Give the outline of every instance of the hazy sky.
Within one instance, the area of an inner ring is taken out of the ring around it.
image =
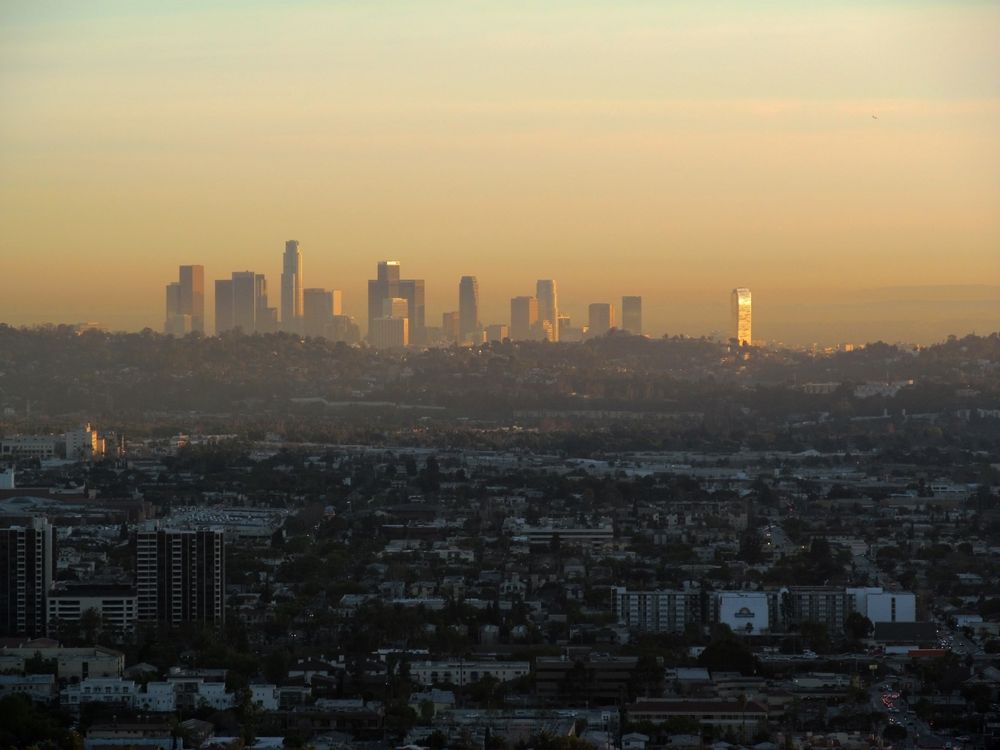
[[[507,321],[510,295],[533,293],[535,278],[556,277],[563,306],[579,322],[589,302],[643,294],[649,332],[707,333],[726,326],[729,289],[749,285],[755,294],[755,337],[796,341],[849,339],[860,308],[817,308],[865,288],[1000,283],[1000,5],[994,2],[671,2],[667,0],[312,2],[80,3],[3,0],[0,11],[0,322],[99,320],[114,328],[162,327],[164,287],[181,263],[203,263],[209,280],[248,268],[268,274],[276,307],[282,242],[295,237],[303,249],[306,286],[342,288],[347,311],[365,323],[365,282],[381,257],[401,260],[404,274],[427,279],[429,324],[457,305],[458,276],[473,273],[480,279],[484,323]],[[918,337],[938,334],[945,308],[920,303],[893,314]],[[1000,298],[993,291],[956,316],[956,325],[1000,329]]]

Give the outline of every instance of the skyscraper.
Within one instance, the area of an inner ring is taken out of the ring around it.
[[[635,335],[642,335],[642,298],[639,296],[622,296],[622,316],[621,327],[625,330]]]
[[[52,586],[55,563],[54,530],[44,518],[34,517],[0,529],[0,635],[17,635],[44,636],[46,629],[47,595]]]
[[[194,331],[204,333],[204,267],[199,265],[185,265],[179,267],[179,281],[168,284],[166,288],[166,314],[164,331],[169,334],[182,335]]]
[[[374,320],[382,316],[383,300],[401,296],[399,287],[400,279],[400,262],[387,260],[378,262],[377,278],[368,281],[368,318],[367,322],[369,331],[371,331]]]
[[[509,339],[509,326],[505,324],[491,324],[486,327],[486,342],[501,342],[505,339]]]
[[[268,305],[268,293],[266,277],[262,274],[255,274],[255,318],[254,331],[260,333],[271,333],[278,331],[278,313],[277,309]]]
[[[223,625],[225,617],[225,556],[224,533],[220,530],[185,530],[150,528],[136,532],[136,583],[138,602],[138,620],[146,622],[164,622],[174,624],[193,622],[214,625]]]
[[[479,290],[477,278],[473,276],[463,276],[460,281],[459,288],[459,341],[471,339],[473,334],[480,329],[479,314]]]
[[[340,290],[329,291],[321,288],[308,288],[303,291],[303,333],[308,336],[327,336],[328,329],[334,317],[342,314],[341,294]]]
[[[460,320],[460,316],[458,311],[451,311],[442,313],[442,335],[446,341],[454,342],[459,340]]]
[[[217,335],[230,330],[234,327],[234,307],[233,284],[231,279],[215,280],[215,330]]]
[[[409,345],[408,326],[409,320],[405,317],[396,317],[387,316],[374,319],[369,338],[372,347],[379,349],[392,349],[405,347]]]
[[[181,265],[179,269],[180,297],[180,313],[191,317],[191,328],[193,332],[204,333],[204,267],[200,265]]]
[[[537,312],[539,323],[549,322],[551,329],[551,341],[559,341],[558,319],[559,313],[556,281],[549,279],[547,280],[538,280],[536,284]]]
[[[536,298],[531,296],[519,296],[511,299],[510,339],[515,340],[527,340],[533,338],[533,331],[538,321],[538,302]]]
[[[233,328],[241,329],[244,334],[251,335],[256,329],[256,318],[258,306],[258,293],[257,274],[251,271],[232,272]]]
[[[425,306],[425,282],[421,279],[402,279],[399,283],[399,297],[407,300],[407,317],[409,321],[409,340],[408,345],[422,345],[426,343]]]
[[[180,312],[181,308],[181,286],[179,282],[167,283],[165,300],[166,312],[164,331],[167,335],[182,336],[191,331],[191,319],[189,315],[184,315]]]
[[[749,288],[734,288],[731,294],[731,313],[733,337],[737,340],[739,344],[748,346],[752,344],[751,305],[751,293]]]
[[[589,305],[589,336],[593,337],[605,335],[615,326],[615,317],[613,304],[608,303],[594,303]]]
[[[295,332],[304,314],[302,259],[298,241],[290,240],[285,243],[283,258],[281,281],[281,323],[284,330]]]

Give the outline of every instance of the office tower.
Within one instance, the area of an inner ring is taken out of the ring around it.
[[[472,339],[473,334],[480,329],[479,314],[479,292],[478,281],[475,276],[464,276],[460,278],[459,291],[459,340]]]
[[[425,282],[421,279],[404,279],[399,281],[399,297],[407,300],[408,310],[406,316],[409,320],[409,343],[415,345],[422,345],[426,343],[425,307]]]
[[[450,312],[446,312],[442,314],[442,335],[446,340],[454,342],[459,340],[460,324],[460,314],[457,310]]]
[[[281,280],[281,323],[283,330],[295,332],[304,314],[302,259],[298,241],[290,240],[285,242],[285,250],[283,256]]]
[[[731,315],[733,336],[739,344],[748,346],[752,344],[751,307],[751,291],[747,288],[735,288],[731,294]]]
[[[204,333],[204,267],[200,265],[181,265],[179,269],[180,297],[179,314],[190,316],[190,331]]]
[[[215,329],[217,335],[230,330],[234,327],[234,306],[233,283],[231,279],[215,280]]]
[[[255,274],[255,332],[262,333],[270,333],[278,331],[278,313],[277,309],[268,305],[268,291],[266,277],[261,274]]]
[[[538,280],[536,284],[537,312],[537,318],[540,323],[547,321],[550,325],[551,331],[550,341],[559,341],[558,330],[558,320],[559,314],[556,281],[550,280]]]
[[[615,326],[615,318],[613,305],[609,303],[594,303],[589,305],[589,337],[595,337],[605,335]]]
[[[328,339],[335,342],[344,342],[350,344],[355,344],[361,342],[360,328],[350,316],[339,314],[334,315],[328,328],[328,332],[325,334]],[[338,304],[335,297],[335,306]]]
[[[405,318],[409,319],[409,301],[401,297],[396,297],[383,300],[382,307],[382,317],[397,318]]]
[[[225,618],[225,556],[224,533],[220,530],[191,530],[161,529],[153,527],[136,532],[136,581],[139,621],[176,624],[188,622],[222,625]]]
[[[45,519],[36,517],[27,519],[0,529],[0,634],[7,636],[20,635],[43,636],[46,631],[47,594],[52,585],[56,556],[53,529]]]
[[[405,317],[396,317],[386,316],[374,319],[369,339],[372,346],[377,349],[395,349],[409,346],[409,320]]]
[[[492,342],[496,341],[499,342],[509,338],[509,329],[508,325],[502,324],[491,324],[486,327],[486,337],[487,341]]]
[[[190,332],[192,324],[190,315],[181,314],[181,283],[173,282],[166,285],[166,314],[164,332],[169,335],[182,336]]]
[[[642,335],[642,298],[639,296],[622,296],[622,316],[621,327],[625,330],[635,335]]]
[[[250,335],[255,331],[256,324],[257,300],[257,275],[251,271],[233,272],[231,276],[233,297],[233,327],[242,330],[243,334]]]
[[[400,265],[398,261],[390,261],[386,260],[378,263],[376,279],[368,280],[368,318],[367,323],[370,332],[375,319],[382,317],[383,300],[389,298],[400,297],[399,283],[400,279]]]
[[[183,335],[192,331],[204,333],[204,271],[203,266],[188,265],[179,267],[179,281],[168,284],[166,288],[166,303],[165,332],[172,335]]]
[[[515,340],[527,340],[532,338],[534,329],[538,320],[538,302],[535,297],[527,296],[519,296],[511,299],[510,339]]]
[[[303,291],[303,333],[308,336],[326,337],[334,317],[342,314],[341,293],[338,289],[329,291],[319,288],[310,288]]]

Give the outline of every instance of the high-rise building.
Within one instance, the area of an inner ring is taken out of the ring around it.
[[[369,337],[375,320],[383,316],[384,300],[403,297],[408,303],[408,338],[410,343],[419,345],[425,343],[426,334],[425,313],[425,284],[423,279],[400,279],[400,265],[398,261],[381,261],[378,265],[377,278],[368,281],[368,315]]]
[[[214,625],[223,625],[225,617],[225,552],[224,533],[220,530],[190,530],[147,528],[136,533],[136,564],[137,614],[139,621],[176,624],[192,622]]]
[[[511,299],[510,339],[515,340],[527,340],[532,338],[534,329],[538,320],[539,311],[537,298],[530,296],[519,296]]]
[[[260,333],[271,333],[278,331],[278,313],[277,309],[268,305],[268,291],[266,277],[261,274],[255,274],[255,324],[254,331]]]
[[[408,318],[386,316],[374,319],[371,329],[369,339],[372,346],[377,349],[395,349],[409,346],[409,339]]]
[[[191,317],[181,313],[181,283],[173,282],[166,285],[166,293],[165,298],[166,314],[164,332],[169,335],[182,336],[191,332]]]
[[[472,338],[474,333],[480,329],[479,314],[479,292],[478,281],[475,276],[464,276],[460,278],[459,291],[459,340],[464,341]]]
[[[165,332],[174,335],[183,335],[192,331],[204,333],[204,267],[199,265],[185,265],[179,267],[179,281],[168,284],[166,288],[166,305]]]
[[[442,313],[442,335],[446,341],[454,342],[459,340],[460,324],[460,313],[456,311]]]
[[[642,335],[643,331],[642,326],[642,300],[641,296],[622,296],[622,316],[621,327],[628,332],[635,335]]]
[[[588,332],[590,337],[595,337],[607,334],[615,325],[615,318],[613,305],[609,303],[593,303],[589,305],[589,315]]]
[[[204,321],[204,267],[200,265],[181,265],[179,269],[180,297],[180,313],[191,317],[191,330],[203,334],[205,330]]]
[[[234,328],[234,306],[233,283],[231,279],[215,280],[215,329],[217,335],[230,330]]]
[[[368,318],[367,323],[370,332],[375,319],[382,317],[383,300],[390,298],[400,297],[399,283],[400,279],[400,262],[387,260],[378,262],[377,273],[377,278],[368,281]]]
[[[330,325],[334,317],[342,315],[342,296],[340,290],[327,290],[319,288],[310,288],[303,291],[303,333],[308,336],[328,337]]]
[[[422,345],[426,343],[425,303],[425,282],[421,279],[402,279],[399,283],[399,297],[406,299],[408,308],[407,315],[409,322],[409,344],[416,345]]]
[[[749,288],[734,288],[731,294],[731,315],[733,336],[739,344],[748,346],[752,344],[751,305],[751,293]]]
[[[256,326],[256,317],[258,306],[257,296],[258,292],[257,276],[253,271],[232,272],[233,310],[233,327],[239,329],[246,335],[254,333]]]
[[[382,300],[382,317],[399,318],[404,318],[409,319],[409,301],[401,297],[395,297]]]
[[[486,340],[489,342],[501,342],[504,340],[509,338],[509,327],[505,324],[491,324],[486,327]]]
[[[47,596],[52,585],[56,556],[53,528],[44,518],[32,517],[0,529],[0,635],[44,636],[46,631]]]
[[[289,239],[285,244],[285,250],[283,256],[281,280],[281,323],[284,330],[296,332],[304,314],[303,282],[302,267],[302,257],[298,241]]]
[[[536,284],[537,318],[540,323],[549,322],[551,329],[551,341],[559,341],[558,319],[559,312],[556,281],[550,279],[545,280],[538,280]]]

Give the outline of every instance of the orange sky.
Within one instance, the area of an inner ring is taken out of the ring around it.
[[[364,322],[364,285],[379,258],[399,259],[405,275],[427,278],[429,323],[457,305],[457,278],[474,273],[480,279],[484,322],[506,322],[509,297],[533,292],[535,278],[557,278],[564,309],[580,321],[589,302],[643,294],[648,332],[703,334],[726,326],[729,289],[749,285],[755,294],[755,336],[796,342],[880,336],[878,326],[850,326],[871,316],[869,308],[820,309],[815,302],[852,298],[854,290],[894,286],[1000,284],[1000,6],[984,2],[706,3],[603,2],[429,2],[262,3],[211,2],[188,4],[7,2],[0,13],[0,322],[23,323],[93,319],[116,328],[162,327],[163,289],[181,263],[203,263],[209,280],[246,268],[267,274],[276,299],[283,240],[300,239],[307,286],[343,288],[346,309]],[[1000,295],[982,290],[948,292],[962,309],[912,303],[886,314],[887,335],[940,336],[953,323],[983,332],[1000,328]]]

